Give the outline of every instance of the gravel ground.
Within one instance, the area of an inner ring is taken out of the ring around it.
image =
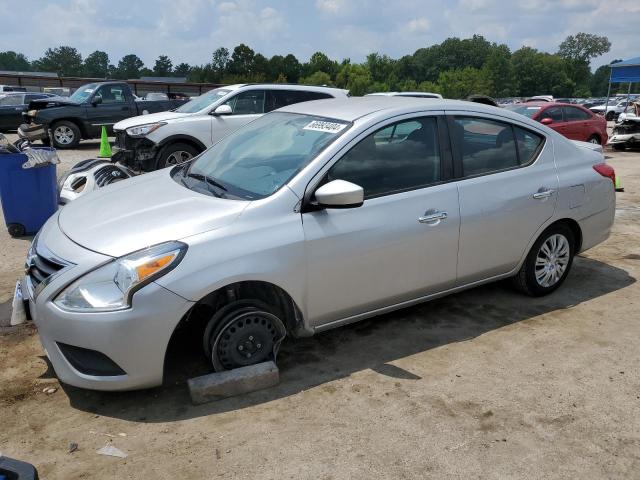
[[[171,356],[166,386],[141,392],[113,394],[84,391],[59,384],[48,365],[32,324],[0,330],[0,452],[36,464],[43,478],[156,478],[346,479],[375,478],[598,478],[619,479],[640,478],[640,313],[640,285],[636,282],[640,269],[640,152],[606,153],[622,178],[626,191],[618,195],[616,223],[610,240],[578,257],[566,285],[549,297],[534,299],[521,296],[499,282],[303,340],[285,342],[280,360],[281,384],[269,390],[197,407],[189,404],[185,379],[207,367],[198,355],[178,345]],[[0,287],[1,315],[9,315],[8,303],[15,280],[21,272],[29,240],[14,240],[0,227]],[[72,152],[61,152],[63,168],[97,154],[98,144],[93,141]],[[124,459],[97,455],[95,451],[107,445],[115,446],[129,455]],[[69,454],[71,442],[79,446]]]

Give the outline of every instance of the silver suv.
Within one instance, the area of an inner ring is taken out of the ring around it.
[[[202,322],[198,340],[217,371],[273,359],[283,337],[308,335],[498,279],[509,278],[524,293],[536,296],[554,292],[568,276],[574,255],[607,239],[614,219],[614,170],[605,164],[600,146],[572,142],[537,122],[502,109],[467,102],[376,96],[296,104],[266,115],[236,131],[188,163],[116,183],[73,202],[48,221],[34,241],[27,262],[28,272],[22,283],[43,344],[59,378],[66,383],[92,389],[110,390],[149,387],[162,383],[166,348],[176,328],[190,322]]]

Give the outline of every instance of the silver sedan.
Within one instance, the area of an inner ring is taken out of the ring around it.
[[[230,369],[273,359],[283,338],[308,335],[492,281],[509,278],[518,289],[531,296],[547,295],[560,287],[569,273],[574,255],[607,239],[615,216],[614,170],[604,163],[601,147],[570,141],[537,122],[502,109],[458,101],[375,96],[301,103],[267,114],[220,141],[187,164],[122,181],[74,201],[49,220],[33,242],[22,286],[43,344],[61,381],[89,389],[116,390],[149,387],[162,383],[165,354],[174,330],[188,322],[200,327],[197,339],[215,370]]]

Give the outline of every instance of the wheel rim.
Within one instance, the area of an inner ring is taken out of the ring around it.
[[[560,234],[554,234],[545,240],[541,246],[536,257],[535,272],[536,279],[539,285],[546,288],[551,287],[558,283],[562,278],[567,268],[570,258],[570,247],[568,239],[564,236]]]
[[[175,151],[168,156],[166,160],[166,165],[177,165],[189,160],[194,156],[192,154],[186,151]]]
[[[212,348],[212,362],[216,371],[226,370],[259,363],[273,357],[275,350],[284,336],[281,330],[281,323],[277,317],[266,312],[258,311],[250,311],[238,315],[230,321],[226,325],[218,335]]]
[[[58,126],[54,131],[54,137],[57,143],[64,145],[67,145],[72,143],[75,137],[75,135],[73,131],[70,127],[66,126]]]
[[[592,137],[589,141],[590,143],[595,144],[600,144],[599,140],[596,137]]]

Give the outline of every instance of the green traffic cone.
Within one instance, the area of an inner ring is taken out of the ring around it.
[[[106,127],[102,126],[100,149],[98,157],[101,158],[111,158],[112,154],[111,148],[108,140]]]
[[[616,174],[615,181],[615,191],[618,192],[624,192],[624,188],[621,183],[620,177],[617,175]]]

